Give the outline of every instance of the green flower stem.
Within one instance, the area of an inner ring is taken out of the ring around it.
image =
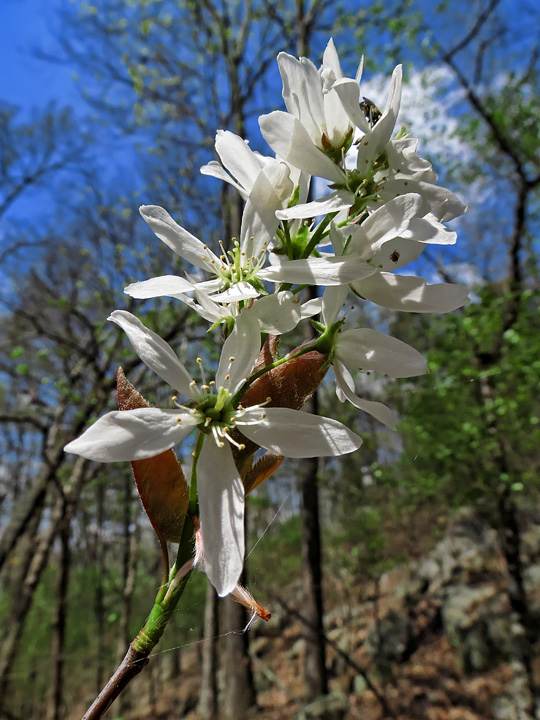
[[[198,500],[197,477],[197,464],[202,448],[205,436],[203,432],[199,432],[195,449],[193,452],[193,463],[191,473],[188,514],[197,517],[199,513],[198,510]]]
[[[171,617],[192,573],[192,569],[189,564],[193,557],[193,548],[194,526],[192,517],[188,514],[185,521],[176,562],[171,572],[168,584],[158,592],[154,605],[145,625],[132,642],[124,658],[112,676],[84,716],[82,720],[100,720],[114,701],[134,678],[140,673],[149,662],[149,655],[162,636],[166,626]],[[178,575],[182,568],[187,569],[182,576]]]
[[[309,258],[312,252],[320,241],[322,240],[325,234],[326,229],[333,219],[337,216],[338,212],[334,212],[327,215],[319,224],[309,243],[306,247],[303,253],[303,258]]]
[[[188,582],[192,569],[188,570],[176,583],[174,581],[179,570],[193,558],[193,547],[194,527],[192,517],[188,514],[185,521],[176,561],[171,573],[168,585],[164,588],[160,588],[154,604],[146,623],[132,643],[132,647],[135,651],[148,654],[159,641],[172,614]]]

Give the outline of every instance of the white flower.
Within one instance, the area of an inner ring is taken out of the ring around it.
[[[417,194],[406,194],[389,201],[374,212],[360,225],[349,225],[339,230],[332,225],[330,236],[336,256],[357,256],[371,266],[375,272],[352,281],[351,286],[355,293],[361,297],[393,310],[425,313],[429,312],[446,313],[466,305],[469,299],[467,289],[459,285],[444,283],[429,285],[425,279],[407,275],[396,275],[393,271],[400,269],[418,258],[428,244],[446,245],[456,243],[456,234],[448,230],[431,213],[422,217],[423,207],[422,198]]]
[[[270,246],[279,223],[274,212],[287,206],[295,185],[301,183],[300,171],[292,168],[280,159],[265,157],[251,150],[247,142],[230,131],[219,130],[216,135],[215,148],[224,166],[214,160],[201,168],[202,173],[226,181],[236,188],[247,203],[243,213],[240,234],[240,245],[248,256],[255,254],[265,243]]]
[[[135,460],[154,456],[171,448],[196,428],[205,435],[197,466],[198,492],[201,528],[205,545],[206,572],[220,595],[227,595],[235,587],[242,569],[244,554],[244,488],[230,446],[239,444],[229,434],[235,428],[256,444],[279,454],[291,457],[338,455],[351,452],[360,446],[361,438],[337,421],[311,415],[287,408],[240,407],[234,396],[245,382],[257,359],[260,347],[259,321],[250,310],[244,310],[238,317],[233,331],[224,344],[215,381],[198,386],[168,344],[128,312],[116,311],[109,318],[124,329],[136,351],[145,364],[181,394],[189,398],[189,404],[177,404],[175,409],[142,408],[133,410],[111,412],[102,417],[79,438],[68,444],[65,449],[92,460],[107,462]]]
[[[308,303],[301,304],[299,295],[288,291],[280,291],[253,300],[250,306],[250,310],[259,322],[261,332],[278,335],[288,332],[296,327],[300,320],[311,316],[316,313],[310,311]],[[212,324],[216,325],[227,319],[235,319],[240,311],[237,303],[224,304],[215,302],[212,297],[196,289],[194,299],[182,294],[177,294],[172,296],[185,303],[202,317]]]
[[[332,287],[325,290],[322,300],[322,319],[325,326],[333,330],[332,337],[332,347],[329,352],[332,361],[336,383],[336,393],[341,401],[348,400],[355,406],[371,415],[390,428],[395,430],[395,421],[389,408],[380,402],[368,401],[355,395],[355,384],[348,368],[364,371],[371,371],[397,378],[412,377],[423,374],[428,370],[425,358],[412,347],[384,333],[368,328],[341,330],[341,326],[336,325],[339,313],[343,306],[347,293],[347,287]]]
[[[267,242],[263,242],[260,247],[250,240],[248,251],[236,242],[231,251],[217,256],[208,246],[176,223],[166,210],[158,206],[142,206],[139,211],[143,218],[154,232],[171,250],[191,264],[212,274],[210,280],[194,283],[180,277],[168,275],[131,284],[125,288],[125,292],[132,297],[145,298],[164,296],[173,296],[198,289],[212,293],[215,301],[232,302],[257,297],[261,293],[254,286],[257,282],[257,273],[265,265]]]
[[[336,155],[339,161],[341,157],[341,151],[349,145],[352,139],[353,125],[344,111],[340,98],[333,88],[335,82],[343,77],[339,59],[333,40],[330,39],[324,53],[321,67],[319,71],[307,57],[297,59],[283,52],[278,55],[277,60],[283,84],[283,97],[288,112],[299,120],[308,133],[314,144],[327,155]],[[355,82],[359,83],[362,69],[360,65]]]
[[[297,205],[277,212],[277,217],[284,220],[312,217],[353,207],[355,212],[373,208],[401,194],[412,192],[420,194],[423,199],[423,215],[433,213],[439,220],[449,220],[462,214],[466,208],[450,190],[436,185],[437,178],[429,162],[416,155],[417,140],[399,135],[392,140],[400,106],[402,73],[401,65],[395,68],[386,105],[380,117],[368,119],[360,104],[360,91],[358,79],[337,77],[332,86],[326,90],[328,96],[340,98],[332,103],[332,127],[356,126],[359,137],[351,150],[356,152],[356,168],[349,170],[344,159],[350,143],[344,143],[339,153],[333,153],[316,139],[321,123],[321,108],[316,111],[321,82],[312,71],[308,74],[309,62],[300,63],[303,73],[297,68],[293,92],[289,90],[289,76],[284,76],[284,95],[289,113],[276,111],[260,118],[261,132],[272,149],[289,163],[314,175],[325,178],[333,183],[334,192],[311,203]]]
[[[263,271],[266,279],[279,278],[284,281],[329,286],[350,284],[359,295],[370,298],[372,293],[379,305],[384,293],[377,292],[377,288],[384,287],[387,278],[380,279],[381,271],[399,269],[416,259],[428,244],[454,244],[457,234],[448,230],[431,214],[423,216],[423,200],[419,194],[409,193],[393,199],[378,208],[360,224],[350,224],[338,229],[332,223],[329,238],[334,247],[334,255],[322,253],[320,257],[288,261],[283,255],[272,261],[272,266]],[[445,312],[461,306],[467,302],[466,291],[458,286],[445,284],[446,302],[450,303]],[[436,309],[427,304],[424,310],[419,303],[408,308],[426,312]],[[435,301],[435,296],[442,297],[443,290],[440,286],[436,292],[430,291],[430,300]],[[394,308],[395,298],[389,307]],[[364,284],[369,294],[363,292]],[[405,280],[403,287],[410,287]]]

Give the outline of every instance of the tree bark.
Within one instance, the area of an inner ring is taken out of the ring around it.
[[[71,555],[70,550],[71,524],[73,512],[73,505],[67,501],[64,505],[64,513],[61,521],[60,534],[61,547],[56,588],[56,605],[53,623],[53,642],[52,659],[53,675],[48,712],[47,716],[49,720],[61,720],[65,716],[63,699],[64,693],[65,640],[66,634],[67,599],[70,570]]]
[[[226,650],[225,657],[225,683],[226,691],[224,703],[224,715],[227,720],[242,720],[247,717],[250,710],[256,707],[256,695],[252,670],[249,654],[249,634],[243,632],[249,619],[245,609],[229,597],[225,601],[225,623],[228,634],[225,639]]]
[[[318,479],[319,458],[309,458],[303,461],[300,481],[301,499],[302,557],[302,568],[304,592],[303,605],[303,614],[307,621],[303,626],[303,635],[305,642],[304,671],[304,697],[307,702],[328,692],[328,685],[324,636],[323,619],[322,577],[321,560],[322,555],[320,533]],[[315,393],[308,405],[308,411],[317,414],[318,410],[318,399]]]
[[[104,672],[104,636],[103,629],[105,625],[104,591],[103,580],[105,569],[104,547],[103,538],[104,506],[104,500],[105,488],[101,482],[96,489],[96,519],[95,558],[97,573],[94,597],[94,610],[97,633],[97,647],[96,670],[95,681],[98,694],[103,684]]]
[[[225,638],[226,657],[224,715],[227,720],[241,720],[248,716],[248,711],[256,706],[256,693],[249,650],[249,633],[243,631],[248,622],[249,618],[245,608],[228,596],[225,602],[225,630],[227,634]],[[246,586],[247,580],[247,573],[245,569],[239,583]],[[245,524],[245,535],[247,538],[247,507],[246,505]]]
[[[204,639],[202,647],[202,665],[200,693],[198,711],[200,716],[205,720],[212,720],[217,717],[218,710],[217,685],[217,638],[219,634],[218,601],[217,595],[212,585],[208,581],[206,597],[204,628]]]
[[[123,511],[123,535],[122,580],[122,605],[120,623],[120,636],[118,656],[122,658],[125,651],[125,647],[129,645],[131,637],[130,628],[133,592],[135,583],[138,543],[139,545],[139,525],[137,519],[137,515],[133,513],[133,477],[127,472],[125,476]],[[122,717],[129,708],[129,694],[127,691],[121,694],[119,701],[119,712]],[[133,529],[132,524],[136,525]]]
[[[50,551],[64,519],[66,495],[75,507],[87,476],[87,461],[79,458],[74,467],[68,486],[62,497],[58,498],[54,508],[48,525],[36,541],[32,558],[28,571],[16,595],[16,603],[7,628],[2,638],[2,655],[0,659],[0,711],[7,697],[7,688],[9,681],[9,672],[14,662],[28,613],[31,607],[34,593],[48,562]]]

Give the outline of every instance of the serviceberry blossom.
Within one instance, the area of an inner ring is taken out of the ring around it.
[[[196,465],[201,532],[204,539],[206,573],[221,596],[229,594],[235,587],[242,570],[244,557],[244,490],[242,480],[233,458],[232,447],[244,448],[233,436],[235,428],[257,445],[280,455],[299,458],[304,457],[335,456],[354,451],[361,445],[362,439],[336,420],[315,416],[288,408],[242,407],[237,394],[246,383],[260,352],[259,322],[251,311],[245,309],[237,318],[233,331],[224,343],[215,379],[207,383],[204,372],[201,386],[193,380],[168,343],[144,326],[136,317],[125,311],[114,311],[109,318],[124,330],[141,360],[161,378],[188,400],[180,403],[175,395],[173,409],[147,408],[110,412],[99,419],[82,436],[68,444],[65,449],[89,459],[104,462],[129,461],[151,457],[171,448],[196,429],[202,434],[202,448]]]
[[[124,289],[129,296],[142,299],[167,296],[181,300],[210,324],[210,331],[223,323],[226,336],[213,380],[208,380],[203,361],[197,357],[201,381],[194,380],[170,345],[126,311],[114,310],[109,319],[123,329],[141,360],[175,391],[169,408],[144,407],[107,413],[64,449],[90,459],[104,462],[131,461],[154,457],[195,434],[188,512],[196,530],[198,554],[182,565],[185,574],[195,565],[204,569],[219,594],[239,593],[255,613],[255,604],[237,586],[244,559],[244,492],[265,479],[285,456],[295,458],[343,455],[361,447],[361,438],[338,421],[296,410],[314,391],[332,364],[338,397],[395,429],[395,418],[384,404],[359,397],[351,371],[372,372],[396,378],[414,377],[427,371],[426,360],[417,350],[376,329],[350,327],[350,316],[343,312],[349,293],[395,311],[445,313],[467,304],[465,288],[444,283],[430,284],[424,279],[397,273],[420,255],[428,245],[452,245],[457,235],[441,224],[465,212],[465,207],[451,191],[438,185],[431,164],[417,154],[418,142],[397,126],[401,97],[402,69],[396,66],[382,111],[360,94],[361,64],[354,78],[344,77],[333,40],[329,40],[319,69],[310,60],[279,53],[278,60],[286,109],[260,117],[261,133],[276,155],[270,158],[253,151],[245,140],[228,131],[218,130],[214,144],[219,161],[208,162],[200,171],[233,185],[245,202],[239,236],[213,249],[175,222],[165,209],[153,204],[140,207],[141,215],[158,238],[189,265],[184,276],[167,275],[133,283]],[[293,330],[303,318],[321,315],[313,324],[320,336],[280,360],[275,337]],[[306,202],[312,175],[328,180],[330,193],[312,202]],[[255,451],[266,449],[271,463],[256,475]],[[319,372],[309,373],[298,360],[312,353]],[[302,303],[301,291],[320,286],[318,296]],[[173,594],[173,579],[167,593]]]
[[[362,108],[359,80],[360,71],[355,79],[335,76],[335,81],[328,86],[328,76],[321,67],[316,83],[312,63],[303,58],[299,62],[287,55],[287,62],[281,61],[280,69],[287,66],[289,73],[282,72],[284,99],[288,112],[277,111],[261,116],[259,122],[262,134],[277,155],[298,168],[330,181],[333,192],[317,200],[278,211],[277,216],[282,219],[307,218],[346,209],[355,214],[376,207],[401,194],[418,193],[423,197],[423,214],[432,213],[440,220],[446,221],[461,215],[466,208],[450,190],[436,185],[437,177],[428,161],[419,157],[416,152],[418,141],[409,137],[402,127],[393,138],[401,99],[402,67],[398,65],[394,70],[385,109],[375,117]],[[306,111],[317,107],[315,100],[322,94],[323,98],[332,97],[332,127],[352,127],[340,144],[328,146],[324,140],[327,136],[320,118],[320,113]],[[356,167],[350,169],[347,159],[353,152],[356,156]],[[321,140],[316,137],[322,131]],[[334,119],[341,114],[340,121]]]
[[[348,400],[356,407],[371,415],[391,429],[395,429],[395,422],[392,412],[384,404],[360,398],[355,392],[355,384],[349,369],[378,373],[396,378],[412,377],[424,374],[427,370],[426,360],[419,352],[405,343],[384,333],[368,328],[360,328],[342,329],[344,318],[338,319],[339,314],[345,304],[348,287],[330,287],[325,290],[322,299],[322,322],[320,326],[324,331],[321,341],[321,349],[326,351],[332,362],[336,384],[336,393],[341,401]]]

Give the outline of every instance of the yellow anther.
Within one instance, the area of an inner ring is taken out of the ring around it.
[[[229,380],[230,379],[230,375],[228,373],[225,377],[225,380]]]
[[[176,418],[176,423],[179,423],[183,420],[179,417]]]
[[[229,362],[230,360],[231,362],[235,360],[235,357],[234,356],[230,356],[229,358]]]
[[[173,402],[177,402],[178,399],[176,395],[174,397],[173,395],[171,399]]]
[[[196,359],[197,364],[198,363],[202,363],[202,358],[198,357]]]

